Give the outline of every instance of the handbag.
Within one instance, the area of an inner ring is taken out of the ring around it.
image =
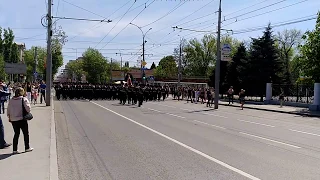
[[[22,108],[23,116],[23,120],[32,120],[33,119],[33,115],[29,112],[27,112],[24,106],[24,98],[22,98]]]

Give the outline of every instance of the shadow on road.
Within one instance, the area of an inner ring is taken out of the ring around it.
[[[0,160],[6,159],[12,156],[12,153],[8,153],[10,154],[0,154]]]

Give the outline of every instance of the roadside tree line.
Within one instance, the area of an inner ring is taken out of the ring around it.
[[[318,13],[315,29],[304,33],[295,29],[285,30],[281,32],[274,33],[271,24],[267,26],[261,36],[256,38],[251,38],[250,41],[242,42],[227,35],[221,38],[221,44],[230,44],[232,47],[232,61],[229,62],[221,61],[221,90],[226,91],[230,86],[234,86],[236,89],[243,88],[247,89],[256,95],[264,95],[266,83],[271,82],[275,84],[293,84],[297,83],[304,84],[312,84],[315,82],[320,82],[320,13]],[[217,50],[216,47],[216,39],[214,35],[206,35],[201,39],[182,40],[182,52],[181,63],[182,76],[187,77],[193,76],[200,77],[206,77],[210,79],[209,85],[214,87],[215,66]],[[173,77],[177,78],[179,55],[179,47],[174,49],[173,55],[169,55],[161,59],[156,69],[155,76],[159,78],[169,78]]]

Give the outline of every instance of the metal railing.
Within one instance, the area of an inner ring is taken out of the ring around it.
[[[284,97],[284,101],[291,102],[301,103],[305,103],[309,104],[313,103],[314,95],[314,87],[313,85],[293,84],[273,84],[272,87],[272,95],[273,95],[272,99],[275,100],[279,100],[279,97],[282,93]]]

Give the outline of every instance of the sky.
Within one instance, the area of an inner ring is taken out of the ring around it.
[[[150,67],[153,62],[158,63],[162,57],[172,54],[174,49],[179,46],[180,38],[189,39],[195,38],[200,39],[207,33],[215,33],[217,29],[219,0],[102,0],[53,0],[52,16],[56,17],[79,18],[91,20],[100,20],[100,22],[94,21],[88,21],[70,20],[54,18],[55,28],[61,27],[68,37],[63,49],[64,64],[81,56],[84,51],[89,47],[97,49],[106,57],[115,61],[129,61],[130,66],[137,65],[141,59],[143,36],[137,25],[145,32],[145,56],[146,66]],[[248,40],[252,37],[262,36],[263,28],[256,31],[248,30],[266,26],[270,23],[274,25],[283,25],[272,29],[275,33],[288,29],[298,29],[303,32],[314,29],[316,20],[305,20],[314,17],[320,9],[320,0],[222,0],[222,35],[227,34],[242,41]],[[41,19],[47,14],[47,0],[0,0],[0,27],[5,28],[12,28],[15,34],[15,41],[26,44],[27,49],[36,46],[46,47],[46,28],[42,26]],[[101,20],[111,20],[111,23],[101,22]],[[174,29],[175,25],[184,30]],[[289,24],[300,20],[304,22]],[[136,25],[131,25],[130,22]]]

